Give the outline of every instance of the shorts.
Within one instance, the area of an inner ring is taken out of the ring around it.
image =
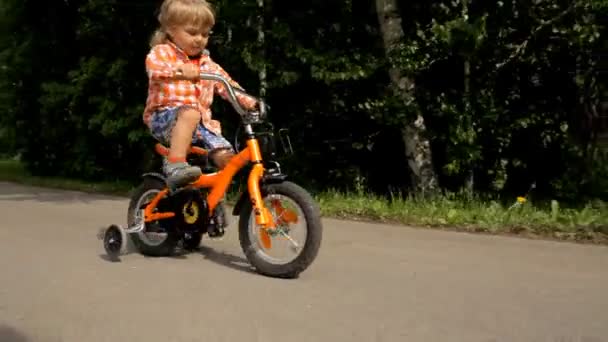
[[[178,106],[159,110],[153,113],[149,124],[150,132],[155,139],[166,146],[170,145],[171,132],[175,124],[179,110],[183,108]],[[234,151],[230,142],[222,136],[215,133],[206,128],[205,126],[199,123],[193,133],[192,143],[203,147],[208,150],[212,150],[218,148],[228,148],[233,151]]]

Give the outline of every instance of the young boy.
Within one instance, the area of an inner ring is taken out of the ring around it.
[[[148,126],[153,137],[170,147],[169,155],[163,166],[163,171],[167,177],[168,185],[174,188],[185,185],[196,180],[202,173],[199,167],[189,165],[186,160],[187,151],[192,143],[201,142],[208,151],[210,159],[219,169],[223,169],[234,154],[233,146],[221,135],[221,126],[219,122],[211,119],[211,106],[215,92],[225,99],[229,99],[227,91],[222,83],[199,79],[199,72],[214,73],[224,76],[235,87],[242,88],[226,72],[223,68],[211,59],[206,49],[211,29],[215,23],[215,16],[209,3],[204,0],[165,0],[162,4],[158,18],[160,26],[151,39],[151,49],[147,55],[145,63],[149,81],[148,95],[143,116],[144,123]],[[255,109],[257,100],[238,93],[238,100],[246,109]]]

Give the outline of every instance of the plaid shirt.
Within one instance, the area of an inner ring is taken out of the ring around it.
[[[167,107],[186,105],[191,105],[199,110],[202,115],[202,124],[207,128],[216,133],[221,135],[221,124],[216,120],[211,120],[211,107],[215,92],[228,101],[229,95],[223,83],[209,80],[190,81],[186,80],[172,80],[174,66],[189,63],[198,63],[202,72],[218,74],[227,79],[233,86],[241,88],[239,84],[232,79],[225,70],[211,59],[207,51],[201,55],[199,60],[191,61],[184,52],[171,42],[157,45],[151,49],[146,58],[146,69],[149,80],[148,95],[143,116],[144,123],[148,126],[154,111]],[[255,99],[238,93],[237,98],[245,108],[253,109],[257,102]]]

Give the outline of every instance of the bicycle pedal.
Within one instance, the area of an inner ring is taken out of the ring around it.
[[[172,187],[168,187],[169,192],[168,195],[171,196],[175,196],[187,190],[191,189],[191,184],[185,184],[187,185]]]
[[[173,195],[180,192],[183,188],[183,186],[169,185],[167,185],[168,193],[169,195]]]
[[[214,228],[208,229],[208,236],[211,238],[221,238],[223,235],[224,237],[225,232],[224,228],[216,227]]]

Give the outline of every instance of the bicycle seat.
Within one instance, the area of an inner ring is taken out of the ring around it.
[[[201,147],[197,146],[191,146],[188,152],[189,155],[207,156],[208,152],[207,150]],[[162,156],[168,156],[169,152],[169,148],[160,143],[155,144],[155,149],[156,153]]]

